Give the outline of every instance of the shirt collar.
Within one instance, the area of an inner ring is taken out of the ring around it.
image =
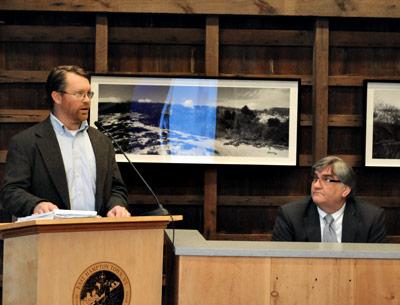
[[[339,218],[339,217],[343,215],[345,209],[346,203],[346,201],[341,208],[335,212],[330,215],[335,219],[333,220],[335,220]],[[321,209],[317,206],[317,209],[319,214],[321,218],[324,218],[327,214],[326,212]]]
[[[56,132],[57,132],[60,134],[64,134],[67,132],[75,135],[76,134],[80,132],[82,132],[88,129],[89,126],[87,120],[86,120],[82,122],[80,127],[78,130],[74,131],[69,130],[51,111],[50,113],[50,118],[52,125]]]

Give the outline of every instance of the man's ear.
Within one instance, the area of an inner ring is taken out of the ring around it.
[[[352,189],[348,186],[346,185],[344,185],[344,189],[342,193],[342,195],[344,198],[348,196],[351,192]]]
[[[61,93],[60,93],[56,91],[52,91],[51,96],[54,102],[54,103],[59,104],[61,104],[62,96],[61,98]]]

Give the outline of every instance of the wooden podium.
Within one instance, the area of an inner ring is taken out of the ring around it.
[[[146,217],[65,219],[49,220],[34,220],[25,222],[2,224],[0,230],[4,242],[3,295],[3,305],[14,305],[18,304],[31,305],[92,305],[96,304],[147,305],[160,305],[162,296],[162,270],[164,230],[171,220],[181,220],[183,216],[148,216]]]

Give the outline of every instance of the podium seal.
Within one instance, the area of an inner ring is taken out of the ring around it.
[[[112,305],[129,305],[131,297],[131,288],[129,280],[124,270],[115,264],[110,262],[100,262],[90,266],[84,270],[77,280],[73,290],[73,305],[93,305],[97,304]]]

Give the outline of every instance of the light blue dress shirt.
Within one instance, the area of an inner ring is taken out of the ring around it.
[[[74,210],[95,210],[96,175],[96,163],[93,148],[87,131],[88,127],[87,121],[82,122],[80,129],[72,131],[67,129],[61,121],[59,121],[51,112],[50,116],[51,122],[56,134],[57,139],[60,147],[67,179],[71,208]]]

